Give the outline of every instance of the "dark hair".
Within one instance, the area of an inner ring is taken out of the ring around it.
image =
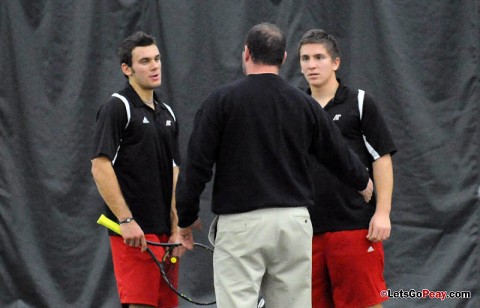
[[[145,33],[141,31],[138,31],[125,39],[120,45],[118,49],[118,55],[120,59],[120,64],[124,63],[128,65],[128,66],[132,66],[132,51],[135,47],[142,46],[148,46],[156,44],[155,38],[152,36]]]
[[[262,23],[252,27],[246,35],[245,44],[248,48],[253,62],[269,65],[275,65],[280,67],[284,59],[284,55],[286,47],[286,39],[284,34],[276,25],[269,23]]]
[[[300,56],[300,50],[303,45],[310,44],[320,44],[324,45],[328,53],[333,59],[340,58],[340,52],[337,45],[337,42],[334,36],[321,29],[311,29],[304,34],[301,39],[298,46],[298,53]]]

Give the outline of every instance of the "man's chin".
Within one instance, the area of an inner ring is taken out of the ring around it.
[[[157,82],[159,83],[154,83],[149,86],[150,89],[152,90],[157,88],[161,86],[161,82]]]
[[[308,80],[309,85],[312,87],[319,87],[323,85],[322,81],[315,79],[313,80]]]

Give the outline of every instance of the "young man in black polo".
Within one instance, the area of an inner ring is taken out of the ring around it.
[[[137,307],[178,307],[178,298],[162,280],[158,269],[149,255],[143,253],[146,249],[146,240],[161,242],[178,242],[177,229],[177,219],[173,195],[180,162],[178,146],[178,124],[170,107],[159,100],[153,90],[161,85],[161,63],[159,50],[153,37],[138,31],[124,40],[119,49],[121,68],[129,82],[124,89],[112,95],[100,108],[97,115],[97,124],[94,141],[94,150],[92,162],[92,173],[100,194],[106,203],[107,217],[119,221],[122,236],[111,234],[110,239],[116,279],[121,302],[124,306]],[[161,247],[150,247],[160,255],[163,255]]]
[[[314,232],[313,242],[312,293],[313,308],[330,307],[381,307],[381,302],[387,299],[381,297],[380,292],[386,288],[383,276],[383,263],[384,256],[382,242],[389,237],[391,226],[389,215],[390,214],[393,184],[393,173],[391,156],[396,149],[380,111],[370,96],[362,91],[354,91],[342,84],[335,76],[340,64],[340,56],[335,38],[322,30],[314,29],[304,33],[299,44],[300,67],[309,85],[308,92],[328,114],[340,130],[344,139],[365,165],[374,181],[376,194],[367,204],[361,196],[328,170],[314,161],[312,169],[315,195],[315,205],[309,208]]]

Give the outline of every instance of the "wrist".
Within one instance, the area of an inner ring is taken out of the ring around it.
[[[133,217],[128,217],[124,219],[119,221],[119,224],[124,224],[132,222],[134,220]]]
[[[390,216],[390,210],[382,208],[377,206],[375,212],[375,214],[387,216]]]

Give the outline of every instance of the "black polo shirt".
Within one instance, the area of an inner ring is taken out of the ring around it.
[[[135,219],[145,233],[170,234],[170,212],[172,193],[173,165],[180,165],[180,159],[178,143],[178,123],[170,107],[162,103],[155,94],[155,110],[147,106],[140,98],[131,86],[127,85],[125,89],[111,96],[100,108],[97,115],[97,123],[94,141],[94,150],[93,157],[106,156],[111,160],[123,195]],[[116,219],[112,212],[106,206],[108,218]]]
[[[188,147],[188,155],[179,177],[176,192],[177,211],[181,228],[190,225],[198,218],[200,196],[206,184],[211,178],[215,167],[212,197],[212,211],[219,215],[247,212],[263,208],[282,207],[304,207],[313,203],[312,183],[309,178],[309,157],[312,153],[319,161],[333,169],[335,173],[348,177],[349,184],[359,190],[366,189],[369,174],[341,139],[340,133],[314,99],[289,84],[276,74],[252,74],[231,83],[219,87],[212,92],[203,103],[196,115]]]
[[[378,158],[387,154],[393,155],[397,150],[380,111],[371,96],[366,93],[364,98],[363,105],[362,119],[360,119],[360,113],[358,101],[358,92],[340,84],[333,99],[324,108],[331,120],[336,124],[348,145],[357,155],[368,170],[373,181],[372,163]],[[367,205],[360,193],[334,175],[326,168],[312,159],[312,177],[314,184],[314,192],[315,206],[309,208],[315,234],[327,232],[368,228],[370,220],[374,213],[376,205],[375,194]],[[306,92],[311,95],[310,88]]]

